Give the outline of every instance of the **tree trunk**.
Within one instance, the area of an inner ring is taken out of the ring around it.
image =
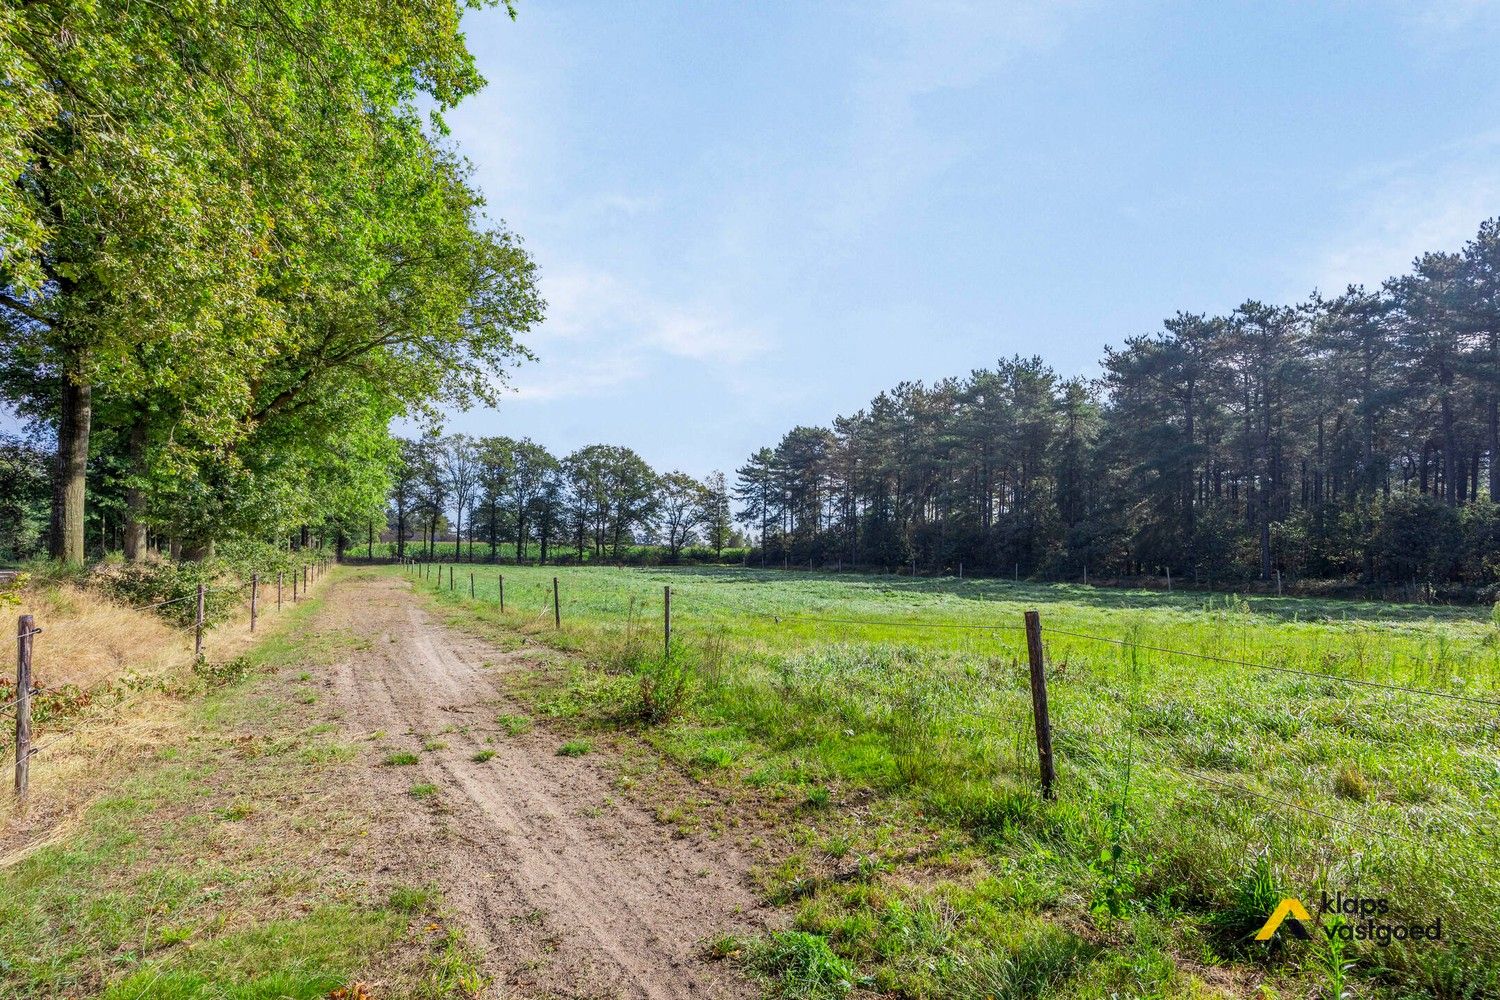
[[[124,555],[127,561],[136,562],[144,557],[147,547],[147,529],[143,519],[145,500],[144,491],[140,488],[139,479],[144,476],[145,446],[145,421],[138,417],[131,429],[128,444],[131,481],[125,490],[126,513],[123,540]]]
[[[1490,501],[1500,505],[1500,400],[1492,394],[1488,407],[1488,422],[1489,426],[1488,441],[1488,482]]]
[[[73,365],[65,365],[62,379],[51,514],[50,557],[67,563],[82,564],[85,556],[85,490],[91,419],[91,385],[76,380],[68,369],[76,364],[76,356]]]

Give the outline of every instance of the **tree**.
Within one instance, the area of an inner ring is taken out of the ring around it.
[[[724,474],[715,470],[701,483],[700,504],[698,516],[708,543],[713,548],[716,560],[721,557],[723,549],[729,542],[733,528],[733,523],[730,496]]]
[[[743,506],[737,519],[757,531],[761,553],[761,563],[765,565],[766,549],[770,532],[771,517],[775,502],[775,457],[770,448],[762,448],[752,455],[745,465],[736,470],[736,485],[733,495]]]
[[[451,0],[341,7],[290,0],[212,7],[172,0],[155,5],[103,0],[87,5],[25,4],[0,20],[0,61],[7,81],[6,146],[0,157],[0,392],[32,420],[57,432],[51,548],[58,558],[81,560],[90,444],[100,432],[126,452],[127,548],[137,553],[148,517],[201,552],[219,531],[242,530],[243,507],[270,501],[286,512],[336,498],[284,478],[335,439],[344,455],[360,454],[398,413],[492,398],[496,381],[523,350],[514,339],[541,315],[529,259],[511,234],[486,228],[460,160],[440,142],[442,111],[479,86]],[[177,507],[159,501],[167,489],[193,499],[191,524],[173,524]]]
[[[610,498],[609,530],[612,557],[620,559],[622,547],[636,529],[648,526],[657,513],[656,475],[645,461],[631,449],[617,446],[605,446],[602,485],[605,495]]]
[[[556,472],[557,461],[546,449],[526,437],[514,444],[511,454],[511,465],[508,485],[511,503],[515,518],[516,563],[520,564],[526,559],[528,532],[536,501],[546,491],[550,477]]]
[[[424,457],[419,443],[401,438],[398,442],[398,454],[391,476],[390,500],[397,547],[396,554],[398,559],[405,557],[405,544],[409,519],[420,501],[423,472],[422,465]]]
[[[46,457],[43,451],[16,437],[0,434],[0,553],[7,559],[24,559],[33,555],[39,547],[47,521],[50,486],[46,472]]]
[[[683,548],[693,540],[695,530],[701,522],[704,505],[704,490],[702,485],[690,476],[680,471],[673,471],[658,478],[655,506],[658,510],[663,537],[667,545],[669,562],[677,562]]]
[[[471,513],[477,499],[481,464],[477,449],[473,441],[465,435],[456,434],[442,440],[439,445],[439,453],[442,466],[442,474],[447,494],[453,501],[455,513],[455,534],[456,556],[460,555],[465,512]],[[470,532],[470,555],[472,558],[472,526]]]

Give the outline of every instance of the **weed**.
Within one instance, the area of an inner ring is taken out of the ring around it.
[[[824,936],[789,929],[744,942],[742,949],[747,964],[771,984],[780,996],[789,1000],[822,1000],[846,996],[856,983],[853,966],[832,951]]]
[[[421,995],[435,999],[455,996],[477,997],[482,995],[488,984],[486,978],[480,970],[477,958],[456,931],[447,930],[429,962],[429,970]]]
[[[1373,790],[1369,781],[1356,766],[1349,764],[1344,764],[1335,775],[1334,784],[1334,792],[1340,797],[1356,801],[1364,801],[1370,798]]]
[[[576,739],[564,743],[557,749],[557,756],[578,757],[591,753],[593,748],[590,741],[582,739]]]
[[[398,886],[390,891],[387,904],[391,909],[401,913],[414,914],[426,911],[434,906],[438,897],[437,889],[429,886],[422,887]]]
[[[689,761],[692,765],[707,770],[723,769],[728,767],[734,762],[734,755],[728,748],[716,746],[705,748],[694,754]]]
[[[494,758],[496,754],[494,750],[490,749],[481,749],[471,756],[472,761],[478,763],[484,763]]]
[[[1329,1000],[1346,1000],[1349,995],[1347,981],[1349,971],[1353,969],[1354,963],[1345,960],[1346,943],[1338,931],[1347,923],[1342,916],[1335,916],[1317,937],[1322,939],[1314,951],[1316,964],[1326,979],[1325,997]]]
[[[406,766],[418,764],[419,759],[418,755],[409,751],[396,751],[387,755],[383,762],[386,766]]]
[[[951,995],[960,1000],[1027,1000],[1049,995],[1065,979],[1075,975],[1095,954],[1096,949],[1081,938],[1057,927],[1046,927],[1029,936],[1011,954],[997,953],[981,954],[956,977]]]
[[[1212,922],[1231,948],[1243,950],[1256,944],[1250,939],[1278,905],[1284,894],[1279,887],[1268,848],[1255,853],[1248,868],[1233,887],[1229,905],[1216,912]],[[1272,951],[1280,950],[1282,940],[1279,936],[1271,939],[1264,947]]]
[[[503,732],[512,737],[520,735],[530,730],[531,726],[531,721],[527,716],[508,714],[501,714],[496,717],[496,722]]]
[[[249,675],[252,670],[250,660],[246,657],[238,657],[221,663],[212,663],[206,660],[201,660],[194,664],[193,671],[209,689],[218,688],[236,683]]]
[[[437,794],[438,790],[436,785],[429,783],[415,783],[409,789],[409,795],[414,798],[421,799],[431,798]]]
[[[689,655],[675,649],[670,656],[647,658],[637,665],[637,671],[641,716],[652,724],[665,722],[679,714],[690,697],[694,673]]]

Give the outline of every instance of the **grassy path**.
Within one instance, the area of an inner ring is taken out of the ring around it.
[[[33,998],[104,996],[113,1000],[318,998],[360,982],[382,982],[381,996],[423,998],[454,996],[473,968],[458,938],[448,931],[439,895],[426,886],[379,874],[369,862],[371,800],[350,790],[349,777],[362,768],[363,747],[345,740],[324,699],[319,674],[361,644],[351,631],[326,627],[322,595],[265,624],[269,633],[241,659],[211,665],[209,689],[178,702],[160,694],[153,702],[149,747],[124,739],[111,746],[103,718],[87,723],[100,737],[74,747],[72,785],[43,784],[42,795],[87,802],[73,817],[54,815],[50,799],[38,798],[31,817],[9,817],[6,828],[40,839],[0,861],[0,997]],[[110,766],[90,771],[88,754],[107,755]],[[49,833],[32,827],[38,812],[54,823]]]

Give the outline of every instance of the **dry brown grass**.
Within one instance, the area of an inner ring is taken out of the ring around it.
[[[0,745],[5,765],[0,795],[0,837],[23,846],[0,857],[0,868],[9,865],[60,833],[88,802],[109,786],[119,767],[169,744],[185,703],[175,692],[191,690],[194,661],[192,628],[175,628],[150,611],[134,610],[97,592],[69,584],[39,584],[19,591],[20,604],[5,607],[5,615],[32,614],[42,632],[33,638],[33,679],[46,692],[72,685],[94,697],[80,713],[33,725],[33,741],[39,752],[31,760],[29,802],[21,813],[9,791],[14,742],[10,712],[0,717]],[[249,630],[248,593],[232,620],[205,633],[204,656],[208,662],[226,662],[245,653],[257,640],[278,628],[274,584],[262,588],[258,632]],[[310,586],[314,597],[326,586],[327,577]]]

